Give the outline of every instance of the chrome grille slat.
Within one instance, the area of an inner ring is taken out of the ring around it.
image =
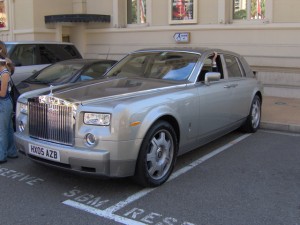
[[[29,121],[29,132],[30,136],[36,138],[53,142],[58,143],[69,145],[73,145],[73,134],[74,136],[72,107],[70,106],[40,103],[36,101],[28,101]]]

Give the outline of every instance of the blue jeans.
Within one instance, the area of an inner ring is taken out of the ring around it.
[[[4,99],[0,99],[0,161],[6,160],[8,156],[9,157],[12,157],[17,156],[17,152],[14,141],[14,133],[12,121],[12,115],[13,107],[12,102],[10,98],[6,98]]]

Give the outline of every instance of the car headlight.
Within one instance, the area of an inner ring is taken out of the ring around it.
[[[84,123],[90,125],[108,126],[110,125],[111,114],[99,113],[84,113]]]
[[[27,104],[21,103],[19,103],[20,112],[26,114],[28,114],[28,108]]]

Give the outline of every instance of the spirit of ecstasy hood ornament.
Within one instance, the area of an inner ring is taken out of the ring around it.
[[[50,85],[50,91],[49,96],[53,96],[53,92],[52,94],[53,89],[53,85]]]

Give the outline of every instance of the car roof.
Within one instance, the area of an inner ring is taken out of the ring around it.
[[[70,45],[74,45],[73,43],[67,42],[63,42],[47,41],[8,41],[3,43],[8,44],[15,44],[13,45],[20,44],[59,44]]]
[[[61,61],[54,63],[55,64],[69,63],[86,63],[101,62],[117,62],[117,60],[105,59],[83,59],[78,58],[74,59],[70,59]]]
[[[104,61],[102,62],[111,61],[116,61],[118,60],[108,59],[66,59],[68,60],[58,61],[61,62],[93,62]]]
[[[226,53],[230,54],[237,55],[239,54],[230,51],[216,48],[198,47],[162,47],[158,48],[148,48],[137,50],[131,53],[145,52],[150,51],[175,51],[188,52],[200,54],[202,55],[202,54],[214,52],[214,51],[220,53]]]

